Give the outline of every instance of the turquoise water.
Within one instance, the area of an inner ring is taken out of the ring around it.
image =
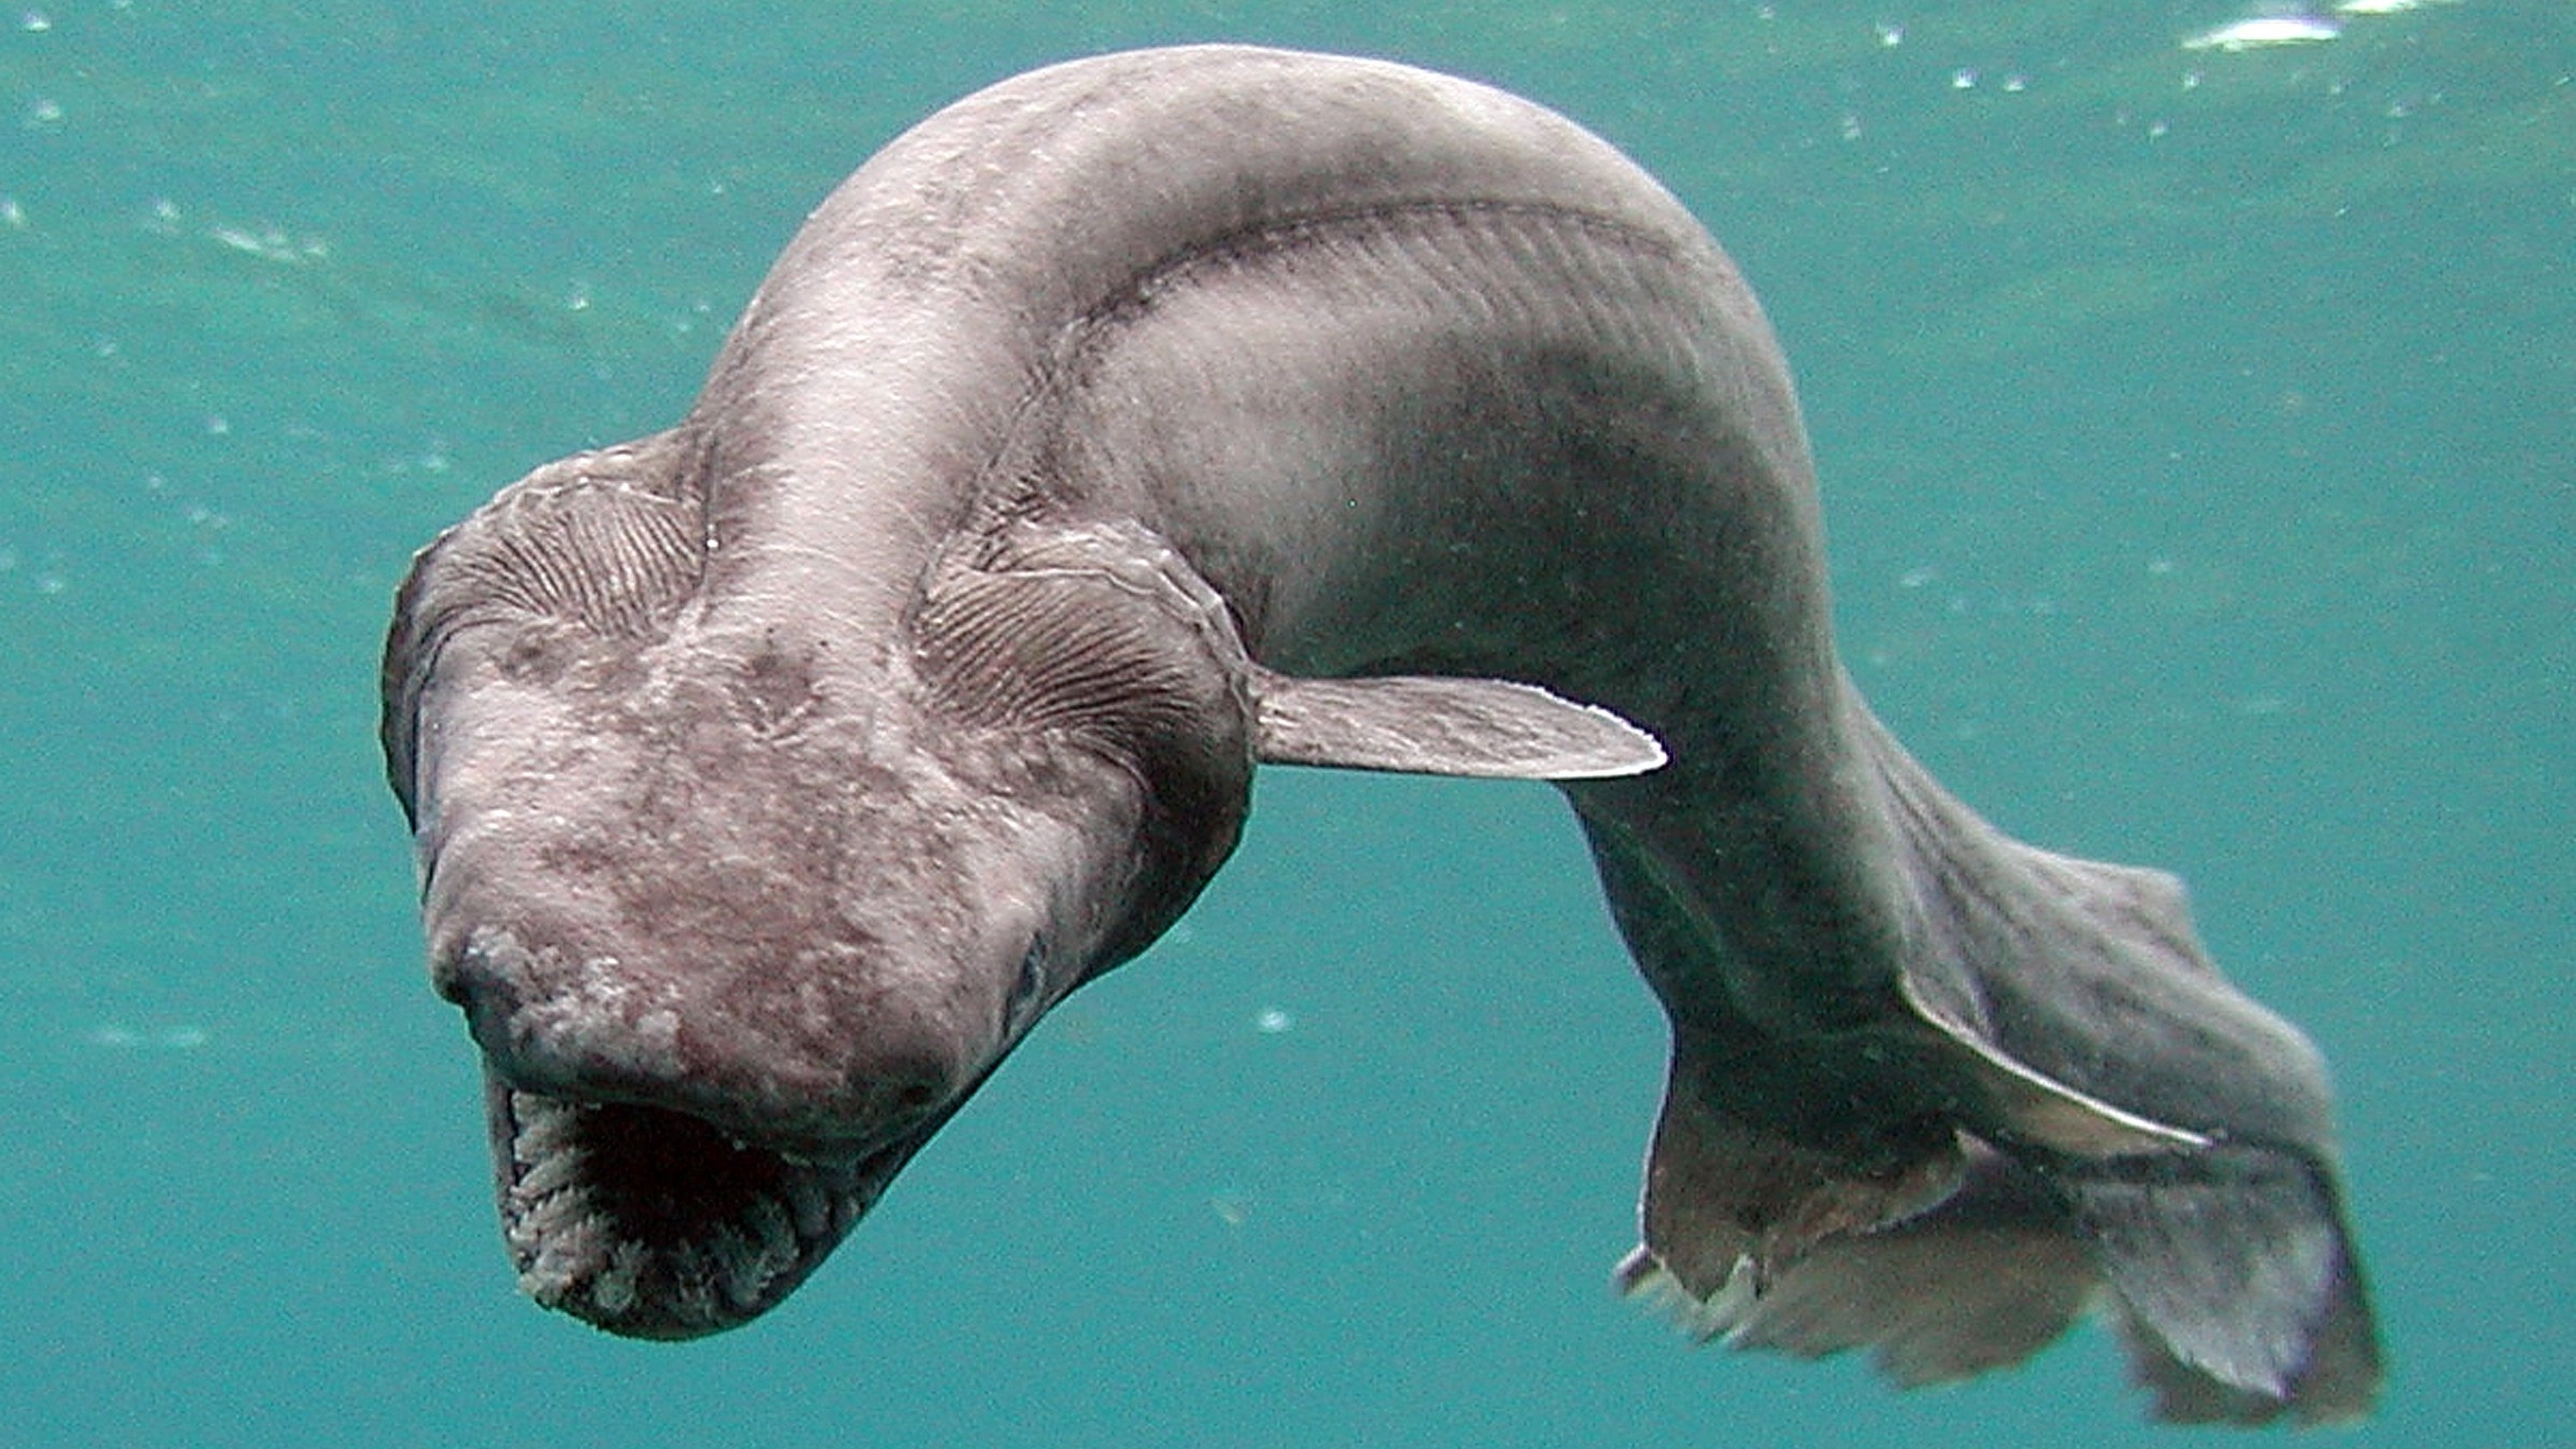
[[[1739,256],[1797,364],[1824,472],[1845,651],[1879,710],[1954,789],[2035,842],[2184,871],[2211,946],[2240,982],[2308,1027],[2337,1066],[2356,1209],[2395,1366],[2389,1403],[2356,1444],[2562,1444],[2576,1387],[2571,1032],[2570,688],[2576,628],[2576,13],[2558,0],[2473,0],[2351,20],[2335,41],[2226,53],[2177,43],[2237,14],[2215,5],[1859,4],[1221,4],[409,4],[17,0],[0,14],[0,1167],[0,1444],[2088,1445],[2193,1437],[2141,1427],[2105,1335],[2087,1329],[2018,1373],[1902,1396],[1863,1370],[1693,1351],[1609,1293],[1660,1079],[1659,1021],[1606,924],[1570,821],[1541,787],[1270,774],[1245,849],[1173,939],[1064,1008],[922,1157],[815,1281],[753,1328],[689,1347],[612,1341],[517,1298],[497,1239],[471,1051],[421,971],[406,843],[374,750],[373,669],[390,590],[413,546],[533,463],[674,419],[735,310],[809,205],[868,152],[936,104],[1030,64],[1127,44],[1230,37],[1379,53],[1496,80],[1594,125],[1663,176]]]

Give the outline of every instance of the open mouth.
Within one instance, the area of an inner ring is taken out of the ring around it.
[[[739,1143],[697,1118],[653,1107],[579,1101],[523,1090],[487,1073],[487,1102],[504,1234],[523,1290],[540,1303],[622,1336],[660,1340],[697,1337],[741,1325],[780,1302],[821,1262],[864,1214],[921,1140],[918,1135],[847,1161],[807,1161]]]

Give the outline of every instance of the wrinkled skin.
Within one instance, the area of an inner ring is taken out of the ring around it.
[[[817,210],[744,314],[691,414],[667,433],[539,468],[424,550],[401,596],[384,669],[387,762],[417,835],[432,973],[484,1053],[505,1233],[528,1292],[615,1333],[682,1338],[739,1324],[785,1297],[1050,1006],[1155,940],[1232,849],[1257,761],[1558,780],[1585,826],[1617,924],[1674,1025],[1672,1070],[1624,1284],[1734,1342],[1816,1355],[1866,1345],[1902,1383],[1950,1379],[2023,1358],[2100,1303],[2164,1418],[2254,1423],[2363,1413],[2380,1372],[2365,1293],[2338,1199],[2330,1103],[2315,1052],[2209,965],[2171,877],[2049,854],[2004,838],[1940,789],[1878,725],[1833,659],[1811,464],[1786,371],[1753,297],[1696,221],[1617,153],[1555,116],[1484,88],[1379,63],[1215,46],[1104,57],[1030,74],[958,103],[886,148]]]
[[[539,1298],[635,1336],[689,1336],[729,1325],[774,1303],[822,1258],[908,1157],[1049,1006],[1098,965],[1134,953],[1177,913],[1231,845],[1249,782],[1242,710],[1223,675],[1202,664],[1213,699],[1178,691],[1159,704],[1204,735],[1160,749],[1089,744],[1080,731],[1001,721],[953,668],[945,695],[922,690],[914,671],[933,656],[860,650],[791,626],[736,632],[692,615],[699,564],[669,499],[601,491],[653,473],[674,451],[666,440],[575,461],[579,473],[535,481],[428,550],[404,595],[387,743],[420,840],[433,981],[465,1011],[485,1059],[504,1212],[526,1284]],[[613,590],[595,576],[581,599],[538,597],[534,580],[608,559],[641,561]],[[1107,700],[1091,729],[1118,730],[1133,700]]]

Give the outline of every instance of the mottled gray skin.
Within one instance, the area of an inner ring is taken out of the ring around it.
[[[2358,1415],[2379,1379],[2363,1287],[2340,1213],[2323,1070],[2301,1035],[2232,989],[2203,958],[2170,877],[2049,855],[2001,837],[1938,788],[1873,720],[1833,657],[1811,464],[1787,372],[1751,293],[1683,207],[1608,146],[1555,115],[1486,88],[1382,63],[1224,47],[1121,54],[1030,73],[957,103],[890,145],[829,198],[783,254],[674,430],[540,468],[425,550],[402,594],[385,668],[387,758],[417,832],[432,971],[484,1050],[506,1236],[529,1292],[616,1333],[681,1338],[739,1324],[785,1297],[1044,1011],[1163,932],[1231,850],[1256,760],[1559,779],[1585,826],[1618,922],[1673,1025],[1673,1066],[1625,1285],[1669,1297],[1703,1331],[1806,1354],[1869,1345],[1904,1383],[1956,1377],[2025,1356],[2091,1303],[2108,1307],[2164,1417],[2249,1421]]]

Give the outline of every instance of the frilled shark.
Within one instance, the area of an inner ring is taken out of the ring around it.
[[[2318,1054],[2210,965],[2171,876],[2048,853],[2004,837],[1937,785],[1868,710],[1834,654],[1811,456],[1785,362],[1739,271],[1677,200],[1608,144],[1549,111],[1484,86],[1387,63],[1232,46],[1112,54],[1024,74],[949,106],[893,142],[823,201],[756,292],[691,411],[669,431],[538,467],[422,550],[400,592],[383,671],[383,749],[417,844],[431,975],[481,1047],[505,1238],[526,1292],[615,1334],[679,1339],[737,1326],[782,1301],[1050,1007],[1157,940],[1229,856],[1259,762],[1556,781],[1581,822],[1618,928],[1671,1022],[1670,1076],[1645,1167],[1640,1244],[1617,1274],[1709,1335],[1808,1355],[1867,1346],[1899,1382],[1945,1380],[2024,1358],[2094,1306],[2111,1318],[2163,1418],[2334,1420],[2365,1411],[2380,1375]]]

